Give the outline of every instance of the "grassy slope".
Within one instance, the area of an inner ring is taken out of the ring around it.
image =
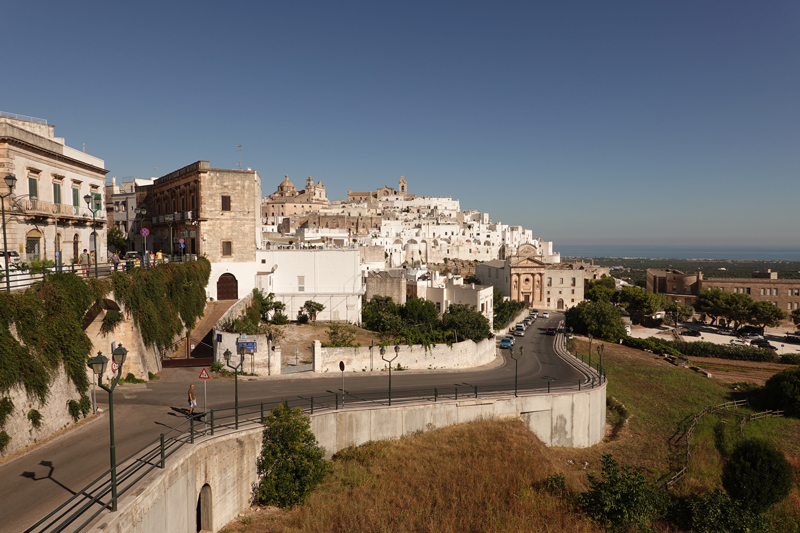
[[[700,375],[667,364],[651,354],[607,344],[603,360],[609,377],[609,394],[625,405],[632,416],[617,437],[587,449],[546,448],[517,421],[484,422],[456,426],[387,443],[374,444],[335,462],[333,475],[318,489],[307,504],[290,512],[257,513],[252,526],[232,525],[230,531],[354,532],[370,531],[601,531],[580,516],[566,501],[543,490],[540,485],[546,476],[559,471],[567,475],[567,486],[573,492],[586,490],[585,471],[599,471],[601,454],[611,452],[619,461],[645,466],[652,480],[668,478],[671,464],[679,466],[683,445],[671,446],[670,441],[703,406],[719,404],[731,399],[728,389]],[[739,438],[738,418],[727,412],[705,417],[694,435],[689,474],[675,487],[678,496],[700,492],[718,485],[723,456],[719,451],[729,449]],[[784,450],[800,479],[800,420],[769,419],[745,425],[745,436],[771,439]],[[775,531],[797,531],[800,526],[800,491],[796,488],[787,500],[771,512]]]

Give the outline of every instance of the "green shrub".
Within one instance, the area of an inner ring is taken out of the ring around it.
[[[302,503],[329,471],[329,464],[324,459],[324,450],[319,446],[310,426],[310,419],[298,408],[291,409],[285,404],[281,404],[264,417],[263,445],[261,453],[257,461],[259,480],[254,489],[254,499],[264,505],[274,505],[284,508]]]
[[[160,379],[160,376],[149,371],[148,372],[148,379],[151,380],[151,381]]]
[[[134,374],[132,373],[128,373],[125,378],[121,379],[121,382],[125,383],[134,384],[144,383],[147,381],[142,379],[136,378]]]
[[[307,324],[309,321],[309,316],[301,311],[298,313],[297,322],[299,324]]]
[[[28,412],[27,417],[30,422],[35,429],[39,429],[41,426],[42,414],[37,410],[33,409]]]
[[[784,411],[787,416],[800,417],[800,367],[792,367],[772,376],[766,383],[763,390],[764,397],[767,403],[774,409],[779,409]]]
[[[355,340],[356,330],[354,326],[346,324],[330,324],[328,327],[328,335],[329,341],[321,344],[324,347],[356,347]]]
[[[608,452],[602,456],[602,477],[598,478],[590,474],[588,477],[591,487],[589,491],[579,496],[579,505],[586,513],[605,527],[616,529],[634,526],[647,527],[651,520],[664,506],[663,496],[647,482],[641,467],[634,468],[627,465],[619,465]]]
[[[755,513],[760,513],[784,499],[790,492],[793,482],[792,470],[783,453],[768,442],[757,440],[745,440],[736,447],[723,468],[722,481],[723,486],[731,498],[741,506]]]
[[[566,476],[562,473],[555,473],[557,474],[548,475],[545,479],[543,483],[543,488],[548,492],[555,494],[560,494],[566,492]]]
[[[4,453],[8,446],[11,441],[11,437],[4,431],[0,431],[0,453]]]
[[[83,394],[79,402],[79,408],[84,418],[92,411],[92,406],[91,399],[87,395]]]
[[[800,353],[794,353],[790,354],[785,354],[780,357],[778,362],[783,364],[796,365],[800,365]]]
[[[706,494],[691,498],[688,503],[692,529],[693,533],[756,533],[768,531],[768,524],[765,518],[732,501],[724,491],[716,489]]]
[[[219,372],[223,370],[224,368],[224,364],[220,361],[214,361],[210,367],[212,372]]]
[[[7,417],[13,412],[14,406],[13,401],[7,397],[3,397],[0,401],[0,428],[4,428]]]
[[[273,324],[278,325],[284,325],[289,323],[289,317],[284,314],[280,312],[276,312],[273,317],[272,320]]]

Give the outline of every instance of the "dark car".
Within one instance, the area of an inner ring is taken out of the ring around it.
[[[785,338],[785,342],[791,343],[800,344],[800,335],[791,335],[787,334]]]
[[[545,333],[548,335],[556,335],[556,328],[552,327],[548,327],[550,328],[547,328]]]
[[[700,332],[695,330],[687,329],[688,330],[684,330],[679,334],[682,336],[698,337],[702,336]]]
[[[777,351],[777,348],[769,343],[767,340],[761,339],[759,340],[755,340],[751,342],[751,345],[754,346],[764,349],[770,350],[773,351]]]

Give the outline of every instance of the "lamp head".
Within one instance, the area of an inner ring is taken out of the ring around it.
[[[385,347],[381,347],[380,350],[380,352],[381,356],[385,355],[386,352]]]
[[[108,358],[107,358],[101,354],[103,353],[98,351],[97,356],[89,360],[87,364],[93,371],[95,375],[101,375],[105,373],[108,361]]]
[[[121,367],[124,363],[126,358],[127,353],[127,349],[123,347],[121,343],[113,350],[112,355],[113,361]]]
[[[88,194],[86,194],[83,198],[86,204],[89,206],[92,200],[92,196]]]
[[[10,191],[14,188],[17,181],[17,180],[16,176],[12,174],[9,174],[5,176],[4,180]]]
[[[229,349],[226,349],[224,353],[223,354],[224,359],[228,362],[230,361],[230,358],[232,354]]]
[[[394,348],[395,353],[399,355],[400,347],[397,343]]]

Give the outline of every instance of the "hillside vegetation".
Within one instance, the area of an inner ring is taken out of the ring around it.
[[[227,531],[261,532],[462,531],[526,532],[531,531],[574,532],[607,531],[583,513],[576,502],[589,488],[587,473],[599,477],[604,454],[610,454],[622,465],[640,466],[651,485],[660,487],[685,464],[686,446],[681,437],[694,416],[705,407],[747,396],[692,371],[670,365],[656,355],[607,343],[602,362],[609,378],[607,440],[588,449],[547,448],[517,420],[485,421],[442,429],[389,442],[372,443],[338,453],[333,462],[333,472],[304,505],[287,512],[262,508],[228,526]],[[693,530],[686,510],[704,494],[712,501],[721,494],[723,466],[743,437],[739,434],[741,415],[754,411],[746,406],[736,410],[720,411],[701,417],[690,442],[691,457],[687,474],[670,490],[671,504],[662,506],[650,527],[661,533]],[[767,440],[782,452],[792,467],[795,485],[788,497],[765,513],[766,531],[785,533],[800,531],[800,420],[788,418],[770,418],[744,424],[744,438]],[[586,353],[589,345],[578,342],[578,349]]]

